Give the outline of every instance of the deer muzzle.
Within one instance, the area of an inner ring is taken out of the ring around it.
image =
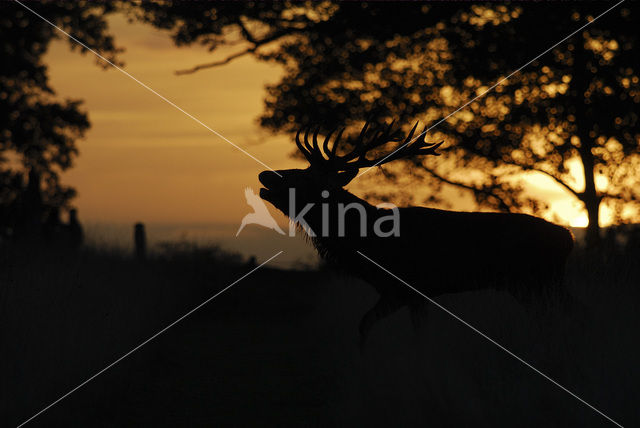
[[[260,183],[265,187],[260,189],[260,197],[265,200],[269,201],[269,194],[282,185],[282,177],[278,176],[277,172],[271,171],[263,171],[258,176]]]

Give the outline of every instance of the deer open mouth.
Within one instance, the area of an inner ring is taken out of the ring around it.
[[[261,198],[268,201],[269,200],[269,196],[271,191],[267,188],[260,188],[259,190],[259,194]]]
[[[264,187],[259,190],[260,197],[265,200],[270,201],[270,195],[272,198],[274,192],[272,189],[277,186],[278,182],[282,178],[278,174],[272,171],[264,171],[259,174],[259,180]]]

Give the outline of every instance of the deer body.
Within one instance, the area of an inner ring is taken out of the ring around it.
[[[383,218],[391,218],[392,210],[373,206],[342,188],[356,175],[359,167],[372,161],[347,164],[335,161],[335,145],[332,151],[334,162],[327,164],[333,158],[328,153],[328,136],[321,151],[315,138],[312,146],[305,134],[305,146],[296,138],[299,147],[312,165],[306,170],[265,171],[258,176],[264,187],[259,195],[292,219],[296,213],[290,212],[290,189],[295,189],[296,206],[312,205],[304,217],[306,224],[313,232],[312,241],[320,255],[332,264],[363,279],[374,287],[380,296],[376,305],[364,315],[359,329],[363,340],[377,321],[407,305],[415,315],[425,303],[424,298],[366,260],[359,252],[380,263],[385,268],[430,297],[479,289],[505,289],[523,302],[535,295],[544,295],[560,285],[566,260],[573,246],[573,238],[569,230],[536,217],[524,214],[460,212],[418,207],[397,208],[399,230],[392,234],[377,234],[374,225]],[[393,158],[417,154],[432,154],[435,146],[422,142],[411,147],[412,130],[402,147],[410,147]],[[371,146],[381,142],[369,143],[369,148],[361,141],[355,145],[362,160]],[[389,141],[391,136],[389,128],[383,135],[373,134],[379,139]],[[344,210],[346,206],[360,206],[360,209]],[[328,155],[329,160],[319,157],[323,152]],[[366,125],[360,137],[366,135]]]

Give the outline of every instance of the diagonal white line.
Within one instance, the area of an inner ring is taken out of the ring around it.
[[[281,177],[279,173],[224,136],[207,125],[200,120],[177,105],[147,85],[88,46],[84,43],[36,12],[18,0],[13,0],[18,4],[51,26],[87,50],[125,75],[133,80],[144,88],[151,92],[167,103],[181,112],[214,134],[228,143],[266,168],[272,171]]]
[[[57,399],[17,426],[19,428],[25,425],[85,385],[141,348],[166,331],[186,318],[242,280],[284,252],[280,251],[239,278],[185,314],[162,329],[120,357],[78,385]]]
[[[617,3],[608,9],[567,36],[526,63],[505,77],[500,80],[492,86],[440,120],[410,141],[402,145],[356,176],[355,178],[358,178],[366,173],[373,168],[378,165],[398,151],[407,145],[412,143],[449,118],[475,101],[488,93],[533,62],[552,50],[559,45],[599,19],[625,1],[626,0],[622,0]]]
[[[529,363],[502,345],[455,314],[405,281],[370,258],[358,250],[357,253],[385,272],[411,289],[426,299],[431,303],[449,315],[487,340],[526,366],[587,406],[617,426],[623,428],[623,426],[571,391]]]

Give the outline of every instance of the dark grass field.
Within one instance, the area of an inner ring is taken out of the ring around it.
[[[30,422],[27,426],[452,426],[614,426],[611,422],[430,304],[422,327],[414,330],[407,311],[401,311],[376,326],[363,353],[358,349],[358,319],[377,299],[368,284],[328,271],[286,271],[264,267]],[[1,426],[16,426],[204,300],[253,268],[237,258],[214,250],[183,247],[139,264],[122,253],[88,249],[78,254],[3,249],[0,274]],[[489,291],[443,296],[439,302],[626,427],[640,424],[639,320],[638,254],[594,256],[577,251],[570,261],[566,283],[577,304],[565,314],[545,307],[523,308],[505,293]]]

